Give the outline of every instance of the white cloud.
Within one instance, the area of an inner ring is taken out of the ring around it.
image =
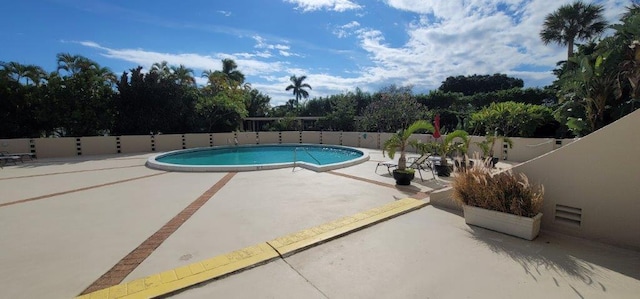
[[[353,1],[347,0],[283,0],[286,2],[296,5],[296,9],[300,9],[305,12],[320,10],[328,10],[332,11],[343,12],[349,10],[356,10],[364,7],[358,4]]]
[[[407,27],[408,40],[400,46],[392,46],[386,43],[383,28],[361,28],[355,31],[359,38],[360,47],[367,52],[372,64],[364,69],[360,77],[367,77],[370,83],[389,83],[412,84],[425,89],[437,88],[446,77],[458,75],[505,73],[523,78],[528,85],[549,84],[555,77],[550,73],[557,61],[566,59],[566,49],[562,47],[545,46],[540,42],[539,34],[545,16],[564,4],[572,1],[540,0],[535,1],[515,0],[454,0],[450,1],[428,0],[386,0],[387,4],[393,8],[418,14],[419,18]],[[618,16],[622,5],[608,7],[611,16]]]
[[[290,83],[289,78],[292,74],[308,76],[307,82],[312,86],[311,97],[325,96],[359,88],[368,91],[376,91],[379,87],[393,83],[403,85],[413,84],[418,90],[424,91],[437,88],[448,76],[503,73],[523,79],[528,86],[542,86],[550,83],[554,78],[551,72],[557,61],[566,59],[566,48],[559,46],[544,46],[540,40],[539,35],[545,16],[571,0],[453,0],[449,1],[431,0],[384,0],[391,8],[414,13],[413,21],[405,26],[406,40],[398,44],[398,39],[388,35],[387,28],[368,27],[354,21],[328,29],[340,39],[351,35],[357,38],[357,49],[339,50],[323,49],[329,55],[339,55],[343,57],[354,57],[359,66],[342,69],[319,69],[297,64],[293,56],[302,56],[298,52],[306,55],[300,42],[291,42],[284,40],[273,41],[256,34],[247,35],[254,39],[256,52],[218,53],[207,55],[192,53],[168,53],[139,49],[120,49],[108,48],[91,41],[78,42],[84,46],[99,49],[105,57],[128,61],[148,67],[153,63],[165,60],[172,64],[183,64],[196,70],[220,69],[223,57],[234,59],[253,87],[272,97],[272,105],[282,104],[294,96],[284,90]],[[338,1],[287,1],[296,4],[305,11],[322,9],[334,11]],[[618,1],[610,1],[605,3],[608,21],[615,22],[623,11],[626,4]]]
[[[146,68],[150,68],[152,64],[163,61],[167,61],[169,65],[183,65],[196,71],[201,70],[214,70],[221,69],[221,60],[227,58],[233,59],[238,65],[238,67],[245,75],[252,76],[260,75],[265,73],[280,72],[284,70],[286,63],[277,61],[273,62],[251,59],[253,57],[245,53],[233,54],[218,53],[213,55],[205,55],[194,53],[185,53],[181,54],[165,53],[140,49],[116,49],[105,47],[91,41],[82,41],[78,44],[103,51],[102,55],[109,58],[127,61],[140,65]]]
[[[352,22],[336,27],[333,32],[334,35],[338,36],[338,38],[344,38],[349,36],[354,32],[352,32],[354,28],[360,27],[360,23],[356,21],[352,21]]]
[[[232,13],[228,11],[220,10],[216,11],[226,17],[228,17],[232,15]]]
[[[258,35],[255,35],[251,37],[256,41],[256,45],[253,47],[260,49],[267,49],[262,53],[269,53],[269,55],[271,55],[269,51],[270,50],[278,50],[278,53],[282,56],[286,57],[293,56],[302,56],[298,54],[291,51],[288,50],[290,50],[290,46],[285,44],[274,44],[268,43],[266,39]]]

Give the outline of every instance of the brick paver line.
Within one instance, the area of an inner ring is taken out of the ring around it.
[[[201,207],[220,190],[235,176],[236,172],[231,172],[226,175],[169,221],[156,232],[137,247],[82,292],[80,295],[82,295],[117,285],[120,283],[148,257],[170,236],[184,223]]]
[[[49,198],[61,195],[93,189],[117,184],[147,178],[165,174],[168,172],[159,173],[148,175],[127,179],[96,185],[75,189],[70,190],[61,192],[53,193],[35,197],[14,201],[0,204],[0,208],[11,205],[19,204],[28,202],[38,200]]]

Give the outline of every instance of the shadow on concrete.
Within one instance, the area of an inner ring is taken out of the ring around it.
[[[494,253],[508,257],[519,263],[527,275],[536,282],[545,275],[556,273],[552,278],[558,287],[567,281],[561,278],[564,276],[570,276],[584,283],[584,286],[568,284],[579,297],[584,298],[578,290],[582,287],[595,288],[607,293],[606,281],[607,277],[602,275],[600,269],[593,267],[594,264],[613,271],[640,280],[640,253],[599,243],[563,235],[542,232],[535,240],[531,241],[524,240],[478,227],[470,225],[467,231],[473,239],[486,246]]]
[[[137,160],[141,161],[141,165],[144,165],[147,159],[146,153],[135,153],[131,154],[103,155],[78,156],[59,158],[48,158],[28,160],[24,161],[23,163],[19,162],[17,164],[5,165],[7,166],[11,166],[15,168],[26,168],[30,169],[45,166],[70,165],[83,163],[88,161],[111,160],[121,161],[122,160]]]

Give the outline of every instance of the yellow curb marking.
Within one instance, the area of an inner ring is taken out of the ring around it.
[[[209,259],[150,276],[114,286],[77,297],[77,299],[118,298],[151,298],[171,293],[194,285],[266,263],[280,257],[285,257],[295,253],[394,217],[423,207],[429,204],[424,201],[411,198],[405,198],[370,210],[281,237],[271,241],[248,247]]]
[[[281,256],[285,257],[306,249],[312,246],[331,240],[349,233],[369,226],[396,216],[424,207],[427,203],[421,200],[410,198],[398,200],[380,207],[376,208],[315,227],[281,237],[271,241],[267,242],[277,250]]]

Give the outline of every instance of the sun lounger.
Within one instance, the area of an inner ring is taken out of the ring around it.
[[[411,168],[417,170],[418,170],[421,180],[424,181],[421,171],[422,170],[432,169],[432,167],[430,166],[428,158],[432,156],[428,153],[417,158],[413,157],[408,159],[407,164],[407,168]],[[391,174],[391,169],[398,167],[397,161],[388,161],[384,162],[380,162],[377,164],[375,172],[377,172],[378,166],[386,166],[389,174]]]
[[[10,153],[6,151],[2,151],[1,153],[0,151],[0,156],[15,156],[19,157],[20,161],[23,162],[24,162],[24,158],[29,158],[29,160],[34,160],[32,159],[36,158],[36,154],[28,152],[20,153]]]
[[[17,163],[17,161],[22,161],[21,157],[17,156],[9,156],[4,155],[0,156],[0,165],[3,166],[8,164],[6,163],[12,162],[15,166]]]

